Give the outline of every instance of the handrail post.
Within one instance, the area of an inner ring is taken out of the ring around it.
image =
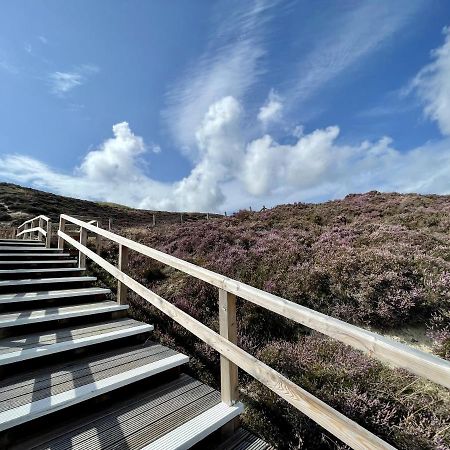
[[[64,218],[60,217],[59,227],[59,231],[64,232],[65,232],[66,222],[66,221]],[[61,251],[64,247],[64,240],[62,237],[58,236],[58,249],[61,249]]]
[[[129,258],[129,248],[123,245],[124,244],[119,244],[119,249],[118,268],[120,271],[125,272],[127,271],[128,262]],[[128,289],[126,285],[120,281],[118,281],[117,292],[117,302],[121,305],[128,304],[127,297],[127,291]]]
[[[87,231],[84,227],[80,227],[80,235],[79,240],[80,244],[86,247],[87,245]],[[81,269],[85,269],[86,267],[86,256],[80,249],[79,254],[79,268]]]
[[[219,317],[220,335],[234,344],[237,344],[236,307],[236,296],[222,289],[219,289]],[[238,367],[222,355],[220,357],[221,381],[221,397],[223,402],[230,406],[235,404],[238,400]]]
[[[96,233],[96,252],[99,256],[100,255],[102,248],[102,236],[98,233]],[[97,221],[97,227],[101,228],[101,226],[100,222]]]
[[[52,224],[50,218],[47,222],[47,226],[46,231],[47,231],[46,240],[46,248],[50,248],[51,246],[52,228]]]
[[[44,219],[43,221],[42,217],[39,217],[38,222],[38,227],[42,229],[43,229],[44,225],[43,226]],[[40,230],[38,230],[37,235],[38,233],[38,238],[39,240],[43,240],[44,236]]]

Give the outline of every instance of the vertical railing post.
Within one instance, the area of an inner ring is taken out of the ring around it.
[[[52,224],[50,218],[47,222],[47,226],[46,229],[47,233],[46,238],[46,248],[50,248],[51,247],[52,229]]]
[[[121,271],[126,273],[128,264],[129,256],[129,248],[119,243],[119,248],[118,269]],[[128,304],[127,297],[127,286],[120,281],[118,281],[117,294],[117,300],[120,305]]]
[[[59,229],[61,232],[65,232],[66,222],[66,220],[60,216]],[[58,249],[61,249],[61,251],[64,247],[64,240],[62,237],[58,236]]]
[[[236,308],[236,296],[222,289],[219,289],[219,319],[220,335],[234,344],[237,343]],[[234,405],[238,400],[238,367],[222,355],[220,357],[221,383],[221,395],[222,401],[228,405]]]
[[[102,248],[102,237],[101,235],[97,233],[96,236],[96,252],[99,256],[100,255]],[[99,227],[100,229],[101,225],[100,222],[97,221],[97,227]]]
[[[38,223],[38,227],[43,229],[44,227],[43,222],[44,222],[42,218],[40,217],[39,216]],[[42,232],[39,229],[38,232],[38,238],[39,240],[43,240],[44,236]]]
[[[80,227],[80,236],[79,241],[81,245],[86,246],[87,246],[87,231],[84,227]],[[86,267],[86,255],[80,249],[79,254],[79,268],[81,269],[85,269]]]

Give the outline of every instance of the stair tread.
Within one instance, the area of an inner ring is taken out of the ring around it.
[[[65,407],[72,405],[122,386],[188,362],[188,357],[175,351],[156,343],[148,343],[112,350],[102,354],[93,355],[74,362],[56,364],[18,376],[10,377],[0,383],[0,430],[5,429]]]
[[[0,265],[23,265],[34,264],[61,264],[76,263],[78,259],[70,259],[60,260],[56,259],[54,260],[16,260],[0,261]]]
[[[109,294],[111,290],[104,288],[91,287],[87,288],[80,288],[68,289],[45,291],[30,292],[6,294],[0,295],[0,304],[5,303],[9,303],[27,301],[45,300],[48,299],[69,297],[90,295]]]
[[[230,407],[220,402],[220,394],[210,387],[184,374],[176,380],[135,395],[130,398],[118,402],[104,411],[87,414],[82,418],[73,420],[70,424],[57,427],[35,439],[26,440],[27,448],[34,450],[48,448],[56,450],[79,450],[88,448],[92,450],[120,448],[131,450],[154,448],[168,450],[178,448],[188,448],[205,437],[205,427],[210,432],[220,427],[223,421],[227,421],[238,415],[242,409],[241,405]]]
[[[35,252],[36,251],[50,253],[54,253],[58,254],[62,250],[55,248],[48,248],[34,245],[34,246],[27,247],[23,245],[12,245],[10,246],[0,246],[0,251],[1,249],[0,255],[7,251],[31,251]]]
[[[153,326],[139,322],[133,319],[117,319],[96,323],[58,329],[54,331],[44,331],[23,335],[10,337],[0,340],[0,365],[21,361],[45,355],[68,350],[127,336],[135,335],[153,330]]]
[[[68,268],[41,268],[35,269],[37,268],[31,269],[28,268],[24,269],[1,269],[0,271],[0,275],[5,274],[5,275],[10,274],[16,274],[39,273],[49,273],[53,272],[72,271],[84,271],[87,269],[76,267],[70,267]]]
[[[67,318],[109,312],[119,311],[128,309],[128,305],[120,305],[116,302],[110,301],[100,301],[102,302],[86,303],[77,305],[65,306],[55,306],[44,308],[11,312],[0,314],[0,327],[15,326],[34,323],[39,323],[54,320],[61,320]]]
[[[20,258],[24,257],[49,256],[55,257],[66,256],[70,256],[70,253],[53,253],[55,254],[49,253],[51,254],[45,253],[0,253],[0,258],[7,257],[20,257]]]
[[[0,280],[0,287],[13,286],[17,286],[35,284],[43,284],[62,283],[66,283],[82,281],[96,281],[97,279],[96,277],[84,276],[78,277],[62,277],[44,278],[32,279],[4,280]]]

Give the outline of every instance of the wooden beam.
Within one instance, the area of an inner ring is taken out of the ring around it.
[[[119,248],[118,269],[122,272],[126,272],[128,267],[129,255],[129,248],[119,243]],[[127,285],[118,280],[117,295],[117,300],[120,305],[128,304],[127,297]]]
[[[64,232],[65,232],[66,225],[66,221],[65,216],[64,218],[62,214],[60,217],[59,227],[59,231]],[[58,232],[58,249],[63,249],[64,247],[64,239],[62,239]]]
[[[66,219],[99,234],[117,243],[125,245],[129,248],[217,287],[289,319],[293,320],[364,352],[377,359],[408,370],[413,373],[450,389],[450,362],[400,343],[385,337],[323,314],[290,301],[198,266],[100,228],[90,225],[66,215],[61,215]]]
[[[236,296],[221,289],[219,291],[219,319],[220,335],[234,344],[237,344],[236,308]],[[224,356],[220,355],[221,381],[221,397],[223,402],[230,406],[234,405],[238,400],[238,367]]]
[[[229,360],[240,367],[252,376],[338,438],[356,450],[395,450],[395,448],[317,398],[262,362],[257,359],[175,306],[138,282],[63,232],[58,231],[59,236],[79,250],[132,290],[224,356]]]
[[[52,223],[50,219],[47,222],[46,240],[46,248],[50,248],[51,247],[52,229]]]
[[[87,230],[83,227],[81,227],[80,230],[79,234],[80,244],[84,246],[88,245],[87,244]],[[84,269],[86,268],[86,258],[85,254],[81,251],[79,251],[79,268]]]

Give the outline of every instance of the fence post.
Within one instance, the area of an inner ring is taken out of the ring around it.
[[[99,256],[100,255],[102,248],[102,237],[101,235],[97,233],[96,236],[96,252]],[[97,221],[97,227],[101,228],[101,225],[99,221]]]
[[[118,265],[118,269],[126,273],[128,264],[129,248],[119,243],[119,252]],[[127,299],[127,291],[128,289],[126,285],[119,281],[118,280],[117,295],[117,300],[120,305],[128,304]]]
[[[50,218],[47,222],[47,227],[46,244],[46,248],[50,248],[51,247],[52,229],[52,224]]]
[[[220,335],[234,344],[237,343],[236,308],[236,296],[222,289],[219,289],[219,317]],[[221,395],[222,401],[228,405],[234,405],[238,400],[238,367],[222,355],[220,357],[221,381]]]
[[[155,227],[156,223],[156,218],[154,213],[153,215],[153,227]]]
[[[87,246],[87,231],[84,227],[80,227],[80,237],[79,241],[81,245],[86,246]],[[86,256],[80,249],[79,254],[79,268],[82,269],[86,268]]]
[[[43,219],[40,217],[39,216],[38,223],[38,227],[43,229]],[[39,240],[43,240],[44,236],[40,230],[38,230],[37,235]]]
[[[66,221],[64,218],[60,217],[59,230],[65,233]],[[58,249],[61,249],[61,251],[64,247],[64,240],[62,237],[58,236]]]

